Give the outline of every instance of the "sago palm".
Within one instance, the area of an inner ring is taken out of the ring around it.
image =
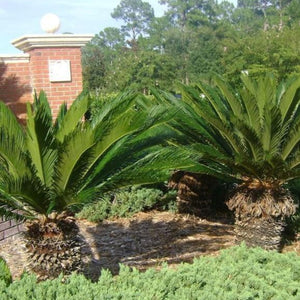
[[[39,97],[35,97],[34,103],[27,106],[27,127],[23,129],[9,109],[0,102],[0,213],[9,218],[26,219],[27,231],[25,235],[31,260],[30,267],[39,274],[52,277],[62,272],[68,273],[80,267],[80,243],[77,238],[78,230],[73,219],[69,214],[70,208],[94,199],[100,194],[122,186],[163,181],[167,179],[172,165],[177,166],[182,154],[167,147],[167,140],[174,134],[163,125],[171,117],[170,112],[157,103],[132,92],[125,92],[109,102],[104,104],[100,112],[88,121],[83,118],[89,107],[89,97],[83,95],[74,101],[69,110],[64,104],[55,122],[53,122],[51,111],[45,94],[41,93]],[[187,155],[183,162],[187,167],[194,162]]]
[[[278,85],[272,75],[268,75],[255,81],[243,74],[242,78],[243,88],[235,91],[221,78],[216,76],[214,80],[214,87],[201,83],[194,87],[182,86],[182,99],[178,100],[166,94],[157,95],[166,99],[178,107],[177,117],[170,124],[173,128],[185,134],[185,145],[191,152],[199,153],[199,172],[231,180],[239,184],[226,204],[235,212],[236,222],[236,232],[238,240],[244,240],[249,245],[258,245],[268,249],[278,249],[286,218],[295,212],[295,204],[285,184],[289,181],[300,177],[300,115],[299,111],[300,89],[300,77],[293,78],[286,82]]]

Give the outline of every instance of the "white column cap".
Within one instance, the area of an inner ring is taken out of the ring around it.
[[[57,47],[61,48],[72,47],[82,47],[90,41],[94,36],[93,34],[44,34],[42,35],[25,35],[19,38],[12,41],[12,45],[18,49],[25,52],[29,51],[36,48],[50,48]]]

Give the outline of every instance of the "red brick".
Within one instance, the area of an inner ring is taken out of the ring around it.
[[[1,223],[0,224],[0,231],[3,231],[11,227],[11,225],[10,221],[6,221]]]
[[[18,226],[14,226],[16,227],[12,227],[4,231],[4,238],[6,238],[14,235],[18,233],[19,233],[19,231]]]

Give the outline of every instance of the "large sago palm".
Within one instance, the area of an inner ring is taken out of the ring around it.
[[[208,174],[236,182],[237,186],[227,203],[228,207],[235,212],[236,235],[239,241],[244,241],[249,245],[259,246],[269,249],[278,249],[285,224],[285,220],[295,212],[295,205],[291,195],[286,187],[287,182],[300,177],[300,114],[299,110],[300,90],[300,77],[293,78],[286,82],[278,85],[272,75],[268,75],[255,81],[244,74],[242,78],[243,88],[234,91],[222,78],[215,76],[214,87],[201,83],[194,87],[182,86],[182,99],[178,100],[166,94],[161,98],[166,98],[178,107],[177,117],[169,124],[185,135],[185,143],[190,151],[199,154],[199,171]]]
[[[71,208],[93,200],[101,194],[123,186],[146,183],[159,182],[167,179],[172,166],[176,167],[183,156],[179,151],[167,147],[167,140],[174,134],[163,125],[171,117],[170,112],[157,103],[132,92],[125,92],[103,105],[100,111],[89,120],[84,120],[84,116],[89,107],[90,97],[82,95],[75,100],[69,109],[63,104],[55,122],[53,122],[50,106],[44,93],[35,98],[34,103],[27,106],[27,124],[25,128],[20,125],[13,114],[4,104],[0,102],[0,213],[8,218],[25,219],[27,228],[25,239],[30,257],[29,267],[41,276],[53,277],[62,272],[66,274],[81,268],[81,243],[78,237],[78,229],[74,219],[70,214]],[[184,164],[188,167],[192,162],[187,155]]]

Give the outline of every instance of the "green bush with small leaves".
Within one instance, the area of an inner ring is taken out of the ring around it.
[[[106,219],[116,217],[129,217],[138,212],[148,210],[156,206],[165,209],[175,210],[175,203],[176,193],[172,191],[165,194],[159,189],[147,188],[141,188],[133,187],[128,190],[120,190],[113,194],[108,194],[97,201],[84,207],[76,216],[79,218],[83,218],[93,222],[100,222]]]
[[[215,299],[230,300],[237,299],[241,300],[260,299],[267,300],[300,299],[300,258],[293,253],[283,254],[275,252],[268,252],[259,248],[247,248],[244,244],[222,251],[218,257],[204,257],[197,259],[191,264],[181,264],[176,269],[163,266],[161,270],[148,269],[145,273],[121,265],[120,274],[114,277],[109,271],[102,271],[98,282],[93,283],[82,275],[74,274],[63,283],[61,277],[54,280],[37,283],[36,277],[32,275],[24,275],[22,279],[14,282],[7,287],[0,280],[0,300],[25,300],[29,299],[52,300],[112,299],[171,300],[200,300]]]
[[[11,273],[8,266],[6,262],[3,258],[0,257],[0,281],[2,281],[6,284],[4,285],[8,285],[12,282],[12,278]]]

